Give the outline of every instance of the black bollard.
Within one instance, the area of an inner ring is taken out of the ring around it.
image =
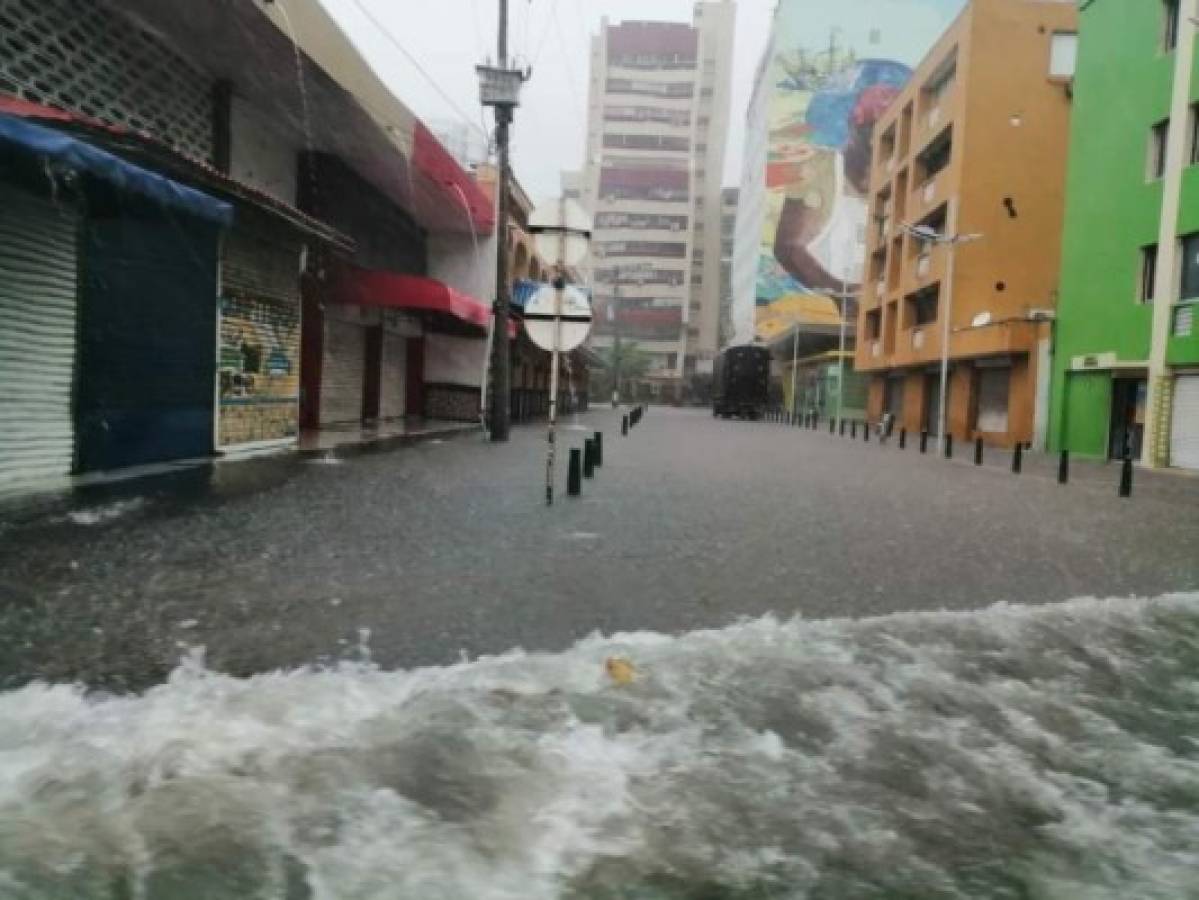
[[[1118,496],[1125,498],[1130,497],[1132,491],[1133,465],[1131,455],[1126,454],[1122,462],[1121,475],[1119,486]]]
[[[581,459],[582,453],[580,448],[570,448],[569,455],[567,486],[567,492],[569,496],[579,496],[581,493],[581,470],[582,466]]]
[[[899,449],[905,449],[906,443],[906,428],[901,428],[900,430],[898,444]]]
[[[922,430],[920,440],[919,451],[921,454],[925,454],[927,450],[928,436],[927,430]]]
[[[836,420],[830,416],[829,421],[829,431],[830,435],[835,433],[836,424]]]
[[[862,425],[863,437],[864,442],[869,442],[870,429],[870,425],[868,421],[863,421]]]
[[[850,420],[850,435],[851,439],[856,439],[857,420]]]
[[[622,436],[627,436],[629,431],[629,417],[626,413],[622,418],[621,432]]]
[[[1011,469],[1014,474],[1020,474],[1022,470],[1022,463],[1023,443],[1018,441],[1015,446],[1012,459],[1012,465]]]
[[[947,432],[944,437],[944,455],[946,459],[952,459],[953,452],[952,435],[951,433]]]
[[[1060,456],[1058,472],[1058,484],[1067,484],[1069,475],[1069,450],[1062,450]]]
[[[600,431],[595,431],[593,439],[593,458],[594,467],[598,468],[602,467],[603,461],[603,433]]]
[[[819,413],[813,413],[812,418],[812,422],[811,426],[812,430],[818,430],[819,426]]]
[[[974,464],[980,467],[983,463],[983,439],[980,437],[976,437],[974,452]]]
[[[585,439],[583,451],[583,475],[586,479],[594,477],[594,446],[591,439]]]

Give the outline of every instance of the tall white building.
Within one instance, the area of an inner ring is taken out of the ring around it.
[[[605,18],[599,35],[592,38],[588,130],[580,199],[594,216],[593,255],[596,312],[595,347],[610,347],[616,339],[632,341],[652,355],[647,384],[654,395],[664,398],[682,397],[686,376],[710,371],[720,332],[721,185],[728,120],[734,8],[731,0],[696,3],[692,23],[631,21],[611,25]]]

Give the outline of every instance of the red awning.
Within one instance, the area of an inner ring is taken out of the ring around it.
[[[439,313],[450,315],[460,320],[484,329],[489,326],[491,311],[489,304],[432,278],[347,266],[341,266],[332,281],[331,300],[336,303]],[[515,323],[509,322],[509,334],[515,334]]]

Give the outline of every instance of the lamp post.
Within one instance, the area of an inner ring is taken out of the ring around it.
[[[945,304],[941,313],[942,323],[940,372],[937,436],[939,445],[943,447],[946,430],[949,342],[952,307],[956,249],[958,245],[982,239],[982,235],[977,233],[961,234],[939,233],[929,226],[904,223],[901,227],[904,232],[918,241],[947,246],[948,252],[944,282]],[[954,204],[951,199],[947,218],[952,219]]]

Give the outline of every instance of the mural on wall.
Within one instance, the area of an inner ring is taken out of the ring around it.
[[[219,355],[220,443],[224,445],[289,437],[296,434],[298,417],[300,330],[298,305],[229,295],[220,300]]]
[[[840,294],[843,284],[852,292],[861,281],[868,213],[868,187],[873,126],[901,90],[915,66],[963,6],[965,0],[843,0],[835,5],[809,0],[780,0],[774,24],[773,53],[764,69],[768,136],[765,213],[757,273],[755,325],[779,322],[797,295]]]

